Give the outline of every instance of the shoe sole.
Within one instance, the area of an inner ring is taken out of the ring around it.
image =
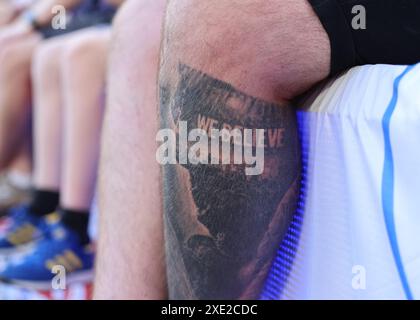
[[[46,281],[42,281],[20,280],[12,279],[0,278],[0,282],[4,283],[4,284],[16,286],[25,289],[42,291],[61,290],[52,288],[52,280]],[[93,273],[92,269],[87,271],[79,272],[66,276],[66,290],[69,285],[76,283],[88,283],[92,282],[93,278]]]

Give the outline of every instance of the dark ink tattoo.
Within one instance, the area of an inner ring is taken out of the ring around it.
[[[201,128],[208,132],[211,128],[220,129],[248,128],[265,130],[264,169],[262,175],[246,176],[243,166],[237,164],[209,165],[176,164],[163,166],[163,185],[168,282],[170,298],[179,299],[224,299],[257,298],[269,269],[279,243],[284,235],[295,211],[297,201],[300,170],[300,157],[296,117],[293,108],[269,102],[247,95],[229,84],[182,64],[178,68],[178,83],[173,83],[161,76],[160,83],[160,114],[162,128],[175,129],[179,121],[186,121],[189,129]]]

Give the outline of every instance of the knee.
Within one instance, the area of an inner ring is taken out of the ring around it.
[[[307,86],[303,82],[316,83],[328,74],[329,48],[328,38],[313,10],[306,0],[246,0],[240,1],[220,0],[209,5],[207,1],[181,0],[169,2],[165,30],[165,38],[162,62],[173,61],[167,65],[173,68],[177,65],[175,60],[190,64],[199,69],[215,73],[221,77],[228,75],[246,88],[246,84],[264,83],[264,86],[277,95],[290,98]]]
[[[17,45],[11,44],[9,44],[0,49],[0,59],[1,71],[4,75],[4,73],[8,74],[12,72],[16,71],[16,66],[17,68],[20,64],[21,59],[20,56],[21,53]]]
[[[123,121],[131,124],[131,120],[140,115],[145,117],[149,116],[146,106],[136,105],[136,113],[133,115],[131,108],[125,108],[124,105],[151,97],[155,98],[159,57],[163,20],[165,12],[166,0],[129,0],[123,5],[114,21],[112,40],[112,46],[110,52],[108,70],[110,70],[107,81],[109,89],[107,96],[107,113],[110,120],[108,126],[112,126],[118,122],[117,126],[121,126]],[[136,37],[136,41],[133,41],[133,33]]]
[[[129,28],[135,25],[142,25],[146,26],[152,24],[156,19],[157,15],[163,15],[166,6],[167,0],[129,0],[124,3],[118,13],[114,19],[113,25],[116,30]]]
[[[61,55],[60,62],[61,75],[64,81],[75,79],[80,80],[84,77],[88,78],[100,73],[103,74],[105,68],[108,50],[108,30],[103,30],[103,32],[90,32],[82,33],[69,40],[66,44]]]
[[[261,64],[261,60],[269,58],[269,51],[277,39],[271,37],[272,31],[268,30],[269,17],[264,17],[263,11],[276,10],[281,12],[272,5],[273,0],[261,1],[251,1],[247,0],[241,1],[220,0],[210,5],[205,1],[184,0],[170,2],[167,11],[165,30],[165,43],[170,50],[169,55],[175,54],[192,63],[198,63],[202,68],[206,65],[222,64],[227,60],[231,65],[235,62],[251,62],[255,65]],[[244,63],[235,63],[240,66]]]
[[[132,0],[126,2],[122,7],[114,21],[113,36],[113,48],[112,52],[117,52],[118,56],[123,51],[136,53],[131,56],[134,58],[143,56],[143,54],[160,46],[161,31],[162,23],[167,0]],[[136,34],[136,41],[132,41],[132,34]],[[121,51],[119,46],[123,46]]]
[[[108,78],[108,83],[114,88],[120,88],[111,91],[112,93],[123,90],[130,88],[129,92],[135,95],[139,87],[145,88],[155,83],[157,74],[163,19],[165,12],[166,0],[131,0],[126,2],[120,10],[114,21],[114,25],[112,37],[112,45],[110,51],[108,68],[111,72]],[[133,33],[136,37],[136,41],[133,41]]]

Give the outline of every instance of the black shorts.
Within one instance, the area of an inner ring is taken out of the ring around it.
[[[46,39],[62,35],[83,29],[95,26],[111,24],[113,18],[115,14],[116,10],[111,8],[104,10],[93,11],[87,12],[82,12],[73,16],[72,18],[67,24],[65,29],[55,29],[50,26],[39,28],[37,30],[42,36],[42,37]]]
[[[420,62],[420,0],[308,0],[316,12],[330,39],[331,49],[331,75],[336,74],[344,70],[357,65],[372,64],[412,64]],[[366,29],[353,29],[352,20],[356,17],[356,13],[352,13],[352,8],[357,5],[364,6],[366,14]]]

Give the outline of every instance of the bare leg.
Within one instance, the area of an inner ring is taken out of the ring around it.
[[[0,216],[7,214],[10,208],[14,207],[23,203],[27,203],[30,199],[32,183],[31,160],[31,155],[29,143],[29,139],[25,139],[25,143],[20,147],[15,156],[0,179]]]
[[[242,166],[231,163],[227,165],[186,164],[164,166],[163,185],[169,298],[184,299],[220,299],[257,298],[267,274],[280,240],[284,235],[296,207],[300,174],[299,148],[295,112],[288,101],[328,75],[330,51],[329,40],[318,19],[306,0],[248,0],[238,1],[222,0],[213,2],[211,6],[204,0],[180,0],[170,2],[167,15],[164,45],[161,56],[160,87],[161,119],[163,128],[176,129],[181,121],[187,121],[190,129],[199,128],[209,133],[211,128],[232,130],[236,126],[243,135],[245,129],[265,129],[264,169],[261,175],[249,176]],[[212,148],[208,157],[216,156]]]
[[[95,188],[102,121],[103,105],[103,95],[110,30],[109,28],[84,30],[75,34],[67,44],[65,54],[61,57],[62,85],[64,108],[63,160],[60,204],[63,208],[84,211],[89,211]]]
[[[95,286],[95,299],[163,299],[166,295],[159,171],[159,167],[155,159],[155,136],[158,126],[156,120],[156,91],[157,73],[161,28],[165,4],[165,0],[131,0],[123,7],[117,18],[108,79],[109,93],[102,145],[100,172],[100,234]],[[133,42],[133,33],[136,37]]]
[[[35,161],[34,184],[37,189],[56,190],[61,190],[62,205],[69,209],[88,210],[91,201],[94,188],[102,112],[101,93],[104,85],[105,73],[105,63],[109,33],[108,29],[98,30],[93,29],[88,31],[84,30],[73,34],[50,40],[38,48],[35,56],[33,68],[33,75],[35,86]]]
[[[32,174],[32,159],[31,144],[29,140],[30,139],[26,139],[19,149],[15,157],[8,168],[8,170],[20,172],[22,174],[28,175],[28,176]]]
[[[16,154],[27,136],[27,132],[30,115],[30,66],[32,54],[40,39],[38,35],[31,35],[0,48],[0,63],[1,67],[0,72],[0,169],[5,168],[10,162]]]
[[[13,1],[8,1],[0,0],[0,27],[6,25],[11,22],[15,15],[14,12],[13,7],[11,3]]]
[[[34,187],[40,189],[58,191],[59,189],[61,177],[61,163],[62,131],[63,127],[62,122],[62,108],[63,101],[62,97],[60,73],[60,59],[63,53],[67,40],[66,36],[49,40],[42,44],[37,50],[34,57],[32,72],[34,87],[34,175]]]

